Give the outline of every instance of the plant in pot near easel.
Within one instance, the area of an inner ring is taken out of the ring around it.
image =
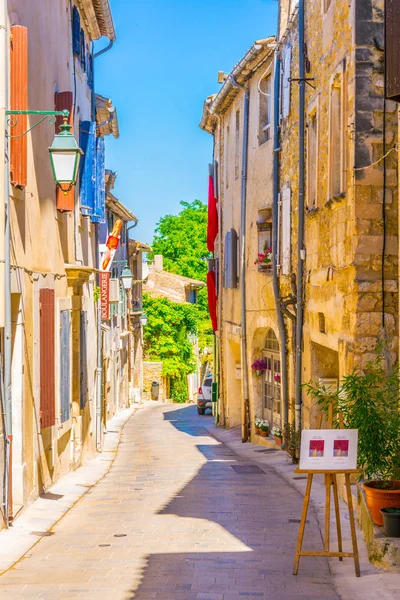
[[[260,417],[255,417],[255,430],[257,435],[260,435],[261,431],[261,424],[263,420],[264,419],[258,418]]]
[[[324,411],[328,411],[330,404],[333,408],[334,417],[342,413],[344,428],[358,429],[358,465],[362,470],[365,481],[362,485],[371,516],[375,524],[382,526],[385,519],[385,533],[396,529],[395,520],[400,526],[400,406],[399,373],[398,367],[388,369],[384,358],[379,354],[374,362],[369,362],[363,370],[356,368],[353,373],[344,377],[337,393],[331,393],[323,387],[311,382],[304,386],[308,392],[318,403]],[[387,507],[397,510],[387,512]]]

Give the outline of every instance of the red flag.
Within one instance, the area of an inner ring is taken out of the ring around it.
[[[216,281],[216,276],[215,272],[211,271],[207,273],[207,282],[208,300],[209,312],[212,325],[214,331],[218,331],[217,316],[217,304]]]
[[[218,233],[218,219],[217,202],[217,198],[215,197],[213,176],[209,175],[208,205],[208,216],[207,239],[207,247],[210,252],[214,251],[215,240]]]

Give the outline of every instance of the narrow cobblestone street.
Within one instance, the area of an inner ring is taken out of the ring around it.
[[[307,600],[337,600],[327,563],[322,557],[302,564],[298,578],[292,576],[293,554],[302,502],[300,494],[270,469],[266,474],[257,466],[246,463],[225,446],[211,437],[205,427],[213,417],[198,417],[195,406],[154,405],[131,418],[125,427],[115,461],[109,473],[78,502],[52,530],[52,535],[42,538],[24,558],[0,578],[0,597],[10,599],[36,598],[61,600],[65,598],[187,600]],[[310,539],[321,540],[314,513],[310,510],[307,534]]]

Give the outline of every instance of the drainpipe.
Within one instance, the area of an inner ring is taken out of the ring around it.
[[[298,241],[297,264],[297,296],[296,319],[296,346],[295,381],[295,425],[296,431],[301,431],[301,414],[302,394],[301,390],[302,378],[302,356],[303,334],[303,262],[305,258],[304,243],[304,207],[305,175],[304,171],[305,159],[305,75],[304,48],[304,31],[305,27],[304,10],[304,0],[299,0],[298,27],[299,69],[299,177],[298,200]]]
[[[287,365],[287,354],[286,349],[287,339],[285,325],[280,300],[280,292],[277,267],[279,248],[278,250],[279,206],[279,193],[280,139],[279,125],[280,99],[280,76],[281,62],[278,50],[275,54],[274,77],[274,122],[273,155],[273,212],[272,235],[272,252],[273,258],[272,262],[273,288],[280,340],[281,361],[281,365],[283,416],[283,427],[288,423],[288,388]]]
[[[246,308],[245,262],[246,254],[245,250],[246,210],[247,176],[248,148],[249,110],[249,89],[237,82],[233,75],[230,76],[233,86],[244,90],[243,121],[242,167],[241,176],[241,214],[240,237],[240,280],[239,278],[241,297],[241,364],[243,387],[242,428],[242,442],[248,442],[250,434],[250,417],[249,394],[249,387],[247,363],[247,341]]]
[[[99,298],[97,302],[97,346],[96,393],[96,448],[98,452],[102,452],[102,437],[101,433],[102,409],[102,376],[103,371],[102,364],[102,336],[101,325],[102,321],[101,316],[101,299]],[[93,56],[92,67],[92,120],[95,121],[95,74],[94,59],[111,49],[113,45],[113,41],[111,39],[109,43],[103,50],[91,55]],[[99,238],[100,228],[100,224],[98,222],[95,227],[96,251],[96,266],[99,271],[100,265]],[[100,286],[100,274],[97,275],[97,285]]]
[[[9,38],[7,0],[0,0],[0,71],[2,79],[0,86],[0,108],[1,116],[0,131],[1,145],[0,156],[4,156],[4,179],[3,183],[4,197],[4,211],[0,220],[4,226],[4,259],[3,263],[4,281],[4,370],[2,392],[5,429],[4,433],[5,455],[4,490],[4,506],[5,524],[7,528],[12,517],[12,395],[11,390],[12,344],[11,305],[11,273],[10,250],[10,210],[8,136],[7,118],[5,112],[8,107],[9,99],[9,71],[8,42]],[[3,254],[3,247],[0,252]]]

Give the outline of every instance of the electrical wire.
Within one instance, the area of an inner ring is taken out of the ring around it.
[[[266,93],[261,90],[261,82],[267,74],[271,71],[272,67],[272,62],[262,75],[259,80],[257,85],[259,93],[265,96],[270,97],[271,97],[271,94]]]

